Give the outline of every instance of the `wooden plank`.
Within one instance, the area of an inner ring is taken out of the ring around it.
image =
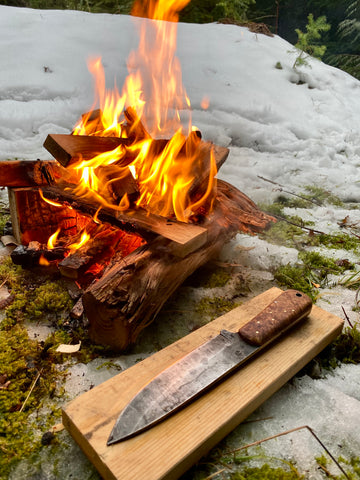
[[[126,145],[130,142],[128,139],[113,137],[90,136],[80,135],[54,134],[49,134],[44,142],[44,146],[49,152],[59,163],[65,167],[74,162],[78,161],[79,159],[88,160],[94,158],[96,155],[116,149],[119,145]]]
[[[151,429],[133,438],[108,447],[106,441],[120,412],[134,395],[156,375],[179,358],[217,334],[223,328],[236,331],[258,313],[282,291],[277,288],[273,288],[226,314],[75,399],[63,408],[63,423],[105,480],[161,480],[173,480],[179,477],[293,376],[335,338],[342,330],[343,320],[315,306],[310,316],[297,327],[241,369],[187,407]]]

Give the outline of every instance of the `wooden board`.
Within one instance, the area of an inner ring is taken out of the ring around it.
[[[63,410],[63,423],[105,480],[175,480],[187,470],[302,368],[341,332],[343,324],[341,319],[315,306],[310,316],[297,327],[235,373],[187,407],[151,429],[133,438],[108,447],[106,441],[120,412],[135,394],[156,375],[179,358],[217,334],[223,328],[235,331],[257,314],[282,291],[277,288],[272,288],[253,299],[176,342],[70,402]]]

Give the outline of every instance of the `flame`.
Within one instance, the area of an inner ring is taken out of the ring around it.
[[[48,199],[44,197],[42,190],[40,188],[38,189],[41,199],[42,197],[42,200],[51,205],[58,207],[63,207],[63,205],[59,203]],[[71,208],[70,206],[69,208]]]
[[[43,254],[42,253],[39,259],[39,265],[44,266],[49,266],[50,264],[50,262],[45,258]]]
[[[114,136],[130,140],[111,152],[106,152],[86,161],[80,160],[71,167],[78,176],[79,184],[75,192],[79,195],[91,195],[101,206],[121,211],[129,209],[131,205],[128,194],[116,199],[116,204],[111,192],[112,186],[119,180],[124,180],[130,173],[135,180],[139,191],[136,206],[144,208],[150,212],[164,216],[175,216],[179,221],[188,222],[192,214],[205,203],[210,204],[216,188],[216,168],[214,156],[210,154],[208,169],[211,173],[206,191],[199,197],[193,198],[192,185],[204,168],[199,159],[201,155],[200,140],[193,133],[190,101],[183,85],[180,62],[175,55],[177,31],[178,12],[186,6],[190,0],[137,0],[133,6],[132,15],[140,17],[146,17],[151,20],[138,20],[141,30],[138,50],[131,53],[128,59],[128,74],[120,94],[116,87],[110,91],[106,89],[105,74],[100,58],[90,60],[87,65],[95,80],[95,97],[92,109],[88,114],[84,115],[74,129],[73,135],[86,135]],[[169,139],[166,144],[159,144],[160,139]]]
[[[81,238],[79,242],[75,243],[72,244],[67,247],[70,251],[71,255],[72,254],[86,244],[90,238],[90,235],[85,231],[84,231],[81,236]]]
[[[53,249],[57,240],[57,238],[60,232],[60,228],[58,228],[55,233],[50,236],[47,243],[47,248],[49,249]]]

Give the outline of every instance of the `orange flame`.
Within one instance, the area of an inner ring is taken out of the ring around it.
[[[50,262],[45,258],[43,254],[42,253],[39,259],[39,265],[44,266],[49,266],[50,264]]]
[[[79,242],[75,243],[72,244],[67,247],[70,251],[71,255],[73,253],[87,243],[90,238],[90,235],[85,231],[84,231],[81,236],[81,238]]]
[[[57,240],[57,238],[60,232],[60,228],[58,228],[55,233],[50,236],[47,243],[47,248],[49,249],[53,249]]]
[[[63,207],[63,205],[59,203],[48,199],[44,197],[42,190],[39,188],[38,190],[41,198],[47,203],[54,206],[59,207]],[[70,206],[69,208],[71,208]]]
[[[147,17],[152,20],[138,20],[141,24],[140,38],[138,50],[130,54],[128,61],[128,74],[120,95],[116,87],[111,91],[105,89],[105,75],[100,59],[92,59],[89,63],[89,70],[95,76],[96,92],[92,111],[84,116],[72,132],[76,135],[96,135],[126,138],[130,141],[110,152],[103,153],[87,161],[79,161],[72,167],[79,177],[79,184],[76,193],[80,195],[92,195],[100,205],[122,211],[130,208],[130,201],[126,194],[115,204],[109,192],[113,183],[127,177],[130,171],[138,186],[139,196],[136,205],[163,216],[175,216],[179,221],[187,222],[195,211],[214,197],[216,168],[214,156],[209,155],[207,169],[211,172],[207,189],[199,198],[194,199],[191,187],[204,166],[199,164],[201,152],[199,139],[190,138],[194,128],[191,123],[190,101],[183,86],[180,62],[175,55],[176,45],[178,12],[188,4],[190,0],[138,0],[131,11],[134,16]],[[171,138],[168,142],[159,149],[159,138]]]

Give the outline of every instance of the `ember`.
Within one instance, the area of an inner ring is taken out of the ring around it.
[[[190,102],[181,81],[180,63],[175,56],[177,12],[187,4],[189,0],[136,2],[133,15],[146,15],[155,21],[143,20],[138,52],[131,54],[128,63],[129,74],[120,95],[116,87],[112,92],[105,91],[105,77],[100,58],[89,62],[89,67],[95,78],[96,92],[93,109],[82,116],[70,135],[48,135],[44,145],[57,161],[39,162],[0,162],[0,184],[8,187],[14,233],[20,245],[12,254],[13,261],[27,268],[39,265],[43,268],[56,267],[61,274],[76,281],[84,291],[82,298],[86,315],[89,321],[89,333],[93,341],[111,345],[118,349],[125,349],[154,318],[170,295],[196,269],[218,253],[224,244],[239,231],[256,232],[265,228],[273,219],[260,211],[253,202],[231,185],[216,179],[216,173],[228,156],[228,149],[203,141],[200,133],[191,123]],[[77,303],[73,315],[78,318],[83,307]]]

